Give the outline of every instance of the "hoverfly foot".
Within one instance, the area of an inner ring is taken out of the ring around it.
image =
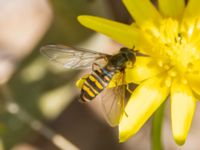
[[[128,117],[128,115],[126,111],[124,111],[125,116]]]

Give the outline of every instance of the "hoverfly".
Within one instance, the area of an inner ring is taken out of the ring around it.
[[[50,60],[63,65],[65,68],[72,69],[87,69],[92,68],[92,72],[85,78],[81,90],[80,98],[82,102],[87,102],[92,100],[99,95],[103,91],[105,91],[105,95],[102,96],[102,102],[106,115],[107,120],[110,125],[114,126],[118,125],[121,117],[124,112],[124,106],[125,92],[126,88],[125,85],[118,85],[119,82],[123,83],[123,77],[124,71],[128,63],[133,65],[136,59],[136,55],[137,51],[125,47],[120,49],[118,53],[114,55],[110,55],[89,50],[84,49],[76,48],[60,45],[48,45],[41,48],[41,53],[49,58]],[[121,73],[120,79],[117,80],[116,87],[111,89],[106,88],[112,79],[115,74]],[[102,60],[106,63],[103,65],[96,62]]]

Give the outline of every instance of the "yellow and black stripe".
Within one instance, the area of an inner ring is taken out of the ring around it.
[[[100,67],[98,70],[96,70],[90,75],[86,78],[85,83],[84,83],[81,91],[81,95],[80,96],[82,101],[85,102],[93,100],[109,83],[112,77],[113,76],[111,72],[110,72],[105,68],[101,69]]]
[[[100,79],[106,83],[109,83],[112,77],[112,72],[110,72],[105,68],[101,69],[100,67],[99,69],[94,71],[98,76]]]

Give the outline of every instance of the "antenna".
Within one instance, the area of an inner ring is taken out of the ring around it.
[[[135,46],[135,45],[133,45],[132,49],[134,52]]]
[[[134,52],[136,56],[140,56],[149,57],[149,55],[141,53],[141,52],[138,51],[140,50],[133,50],[135,49],[135,45],[133,45],[132,49]]]

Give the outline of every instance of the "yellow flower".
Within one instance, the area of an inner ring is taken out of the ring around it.
[[[149,55],[151,57],[137,57],[134,68],[125,69],[126,75],[126,83],[135,83],[139,84],[138,86],[132,94],[125,108],[126,115],[123,115],[122,119],[119,125],[119,136],[121,143],[137,132],[166,99],[170,95],[171,107],[171,120],[173,136],[177,144],[183,144],[187,137],[194,113],[196,105],[196,101],[199,97],[200,93],[200,12],[199,5],[200,7],[200,0],[190,0],[186,6],[185,0],[158,0],[158,11],[149,0],[123,0],[124,4],[135,21],[135,23],[129,25],[93,16],[79,16],[78,19],[80,23],[89,28],[108,36],[129,48],[135,46],[137,50]]]

